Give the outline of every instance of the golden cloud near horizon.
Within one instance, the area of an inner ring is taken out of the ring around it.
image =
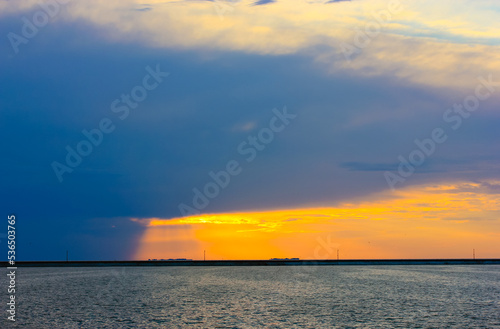
[[[343,259],[410,258],[468,258],[475,247],[478,257],[499,257],[500,243],[500,182],[476,183],[460,183],[411,187],[391,193],[386,192],[372,196],[366,201],[340,204],[334,207],[291,209],[198,215],[180,218],[166,219],[154,218],[133,220],[147,226],[133,259],[166,258],[184,258],[201,259],[205,249],[211,259],[267,259],[277,257],[298,257],[302,259],[327,258],[336,258],[336,250],[340,248]]]

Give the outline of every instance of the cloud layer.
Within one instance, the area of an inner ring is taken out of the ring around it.
[[[415,139],[428,139],[436,128],[444,128],[448,138],[398,188],[420,185],[490,182],[498,181],[500,72],[498,5],[491,1],[476,1],[472,7],[467,1],[425,1],[402,3],[396,14],[384,15],[392,8],[388,1],[348,1],[325,3],[292,0],[253,6],[254,1],[225,2],[225,12],[209,1],[151,1],[147,6],[137,1],[103,1],[91,0],[66,3],[30,36],[23,34],[44,9],[35,1],[0,1],[0,34],[5,36],[0,43],[0,114],[2,164],[1,193],[3,213],[18,212],[25,238],[20,250],[26,259],[58,258],[68,248],[79,258],[130,258],[147,228],[130,218],[179,218],[181,203],[205,213],[245,212],[336,207],[346,202],[390,190],[383,172],[398,170],[400,156],[408,158],[415,147]],[[89,139],[83,132],[99,128],[103,119],[109,119],[115,127],[92,151],[59,182],[51,164],[55,161],[67,165],[68,147],[76,151],[80,142]],[[443,116],[476,92],[479,77],[492,78],[491,97],[481,101],[477,110],[462,114],[461,128],[453,130]],[[215,179],[209,174],[226,170],[230,161],[237,161],[242,169],[202,210],[194,207],[195,189],[202,191]],[[285,128],[269,137],[270,121],[283,106],[296,116]],[[171,74],[152,89],[143,88],[148,66]],[[125,120],[113,105],[116,100],[130,111]],[[488,187],[470,185],[471,193],[479,195]],[[346,56],[344,45],[355,47],[352,56]],[[50,226],[58,238],[47,241]],[[250,148],[255,150],[255,158],[248,162]],[[263,148],[251,144],[254,137]],[[123,248],[116,241],[129,241]]]

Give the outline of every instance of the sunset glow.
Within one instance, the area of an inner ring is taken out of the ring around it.
[[[500,203],[499,182],[483,183],[457,183],[442,185],[419,186],[389,194],[372,196],[369,202],[344,203],[335,207],[280,210],[256,212],[213,214],[170,219],[133,219],[148,226],[134,258],[184,258],[201,259],[205,249],[209,259],[259,259],[299,257],[303,259],[335,259],[339,248],[342,259],[413,258],[470,258],[474,249],[483,258],[496,256],[500,247]]]

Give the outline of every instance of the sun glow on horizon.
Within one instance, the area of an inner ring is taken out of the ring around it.
[[[369,201],[342,204],[335,207],[292,209],[234,213],[206,214],[170,219],[131,219],[148,227],[139,244],[134,259],[163,258],[183,258],[202,259],[205,249],[209,259],[261,259],[293,257],[304,259],[334,259],[338,248],[343,259],[408,258],[469,258],[474,247],[479,257],[498,257],[500,248],[500,223],[500,198],[498,182],[483,183],[460,183],[412,187],[389,194],[385,193],[375,196]]]

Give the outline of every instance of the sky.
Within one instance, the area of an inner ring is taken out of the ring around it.
[[[334,259],[372,259],[391,258],[472,258],[500,258],[500,14],[500,3],[492,0],[417,1],[377,0],[329,1],[315,0],[203,1],[71,0],[0,0],[0,183],[0,205],[4,223],[0,227],[0,252],[7,256],[7,217],[16,215],[17,260],[65,260],[67,250],[72,260],[183,259],[209,259],[267,259],[271,258]]]

